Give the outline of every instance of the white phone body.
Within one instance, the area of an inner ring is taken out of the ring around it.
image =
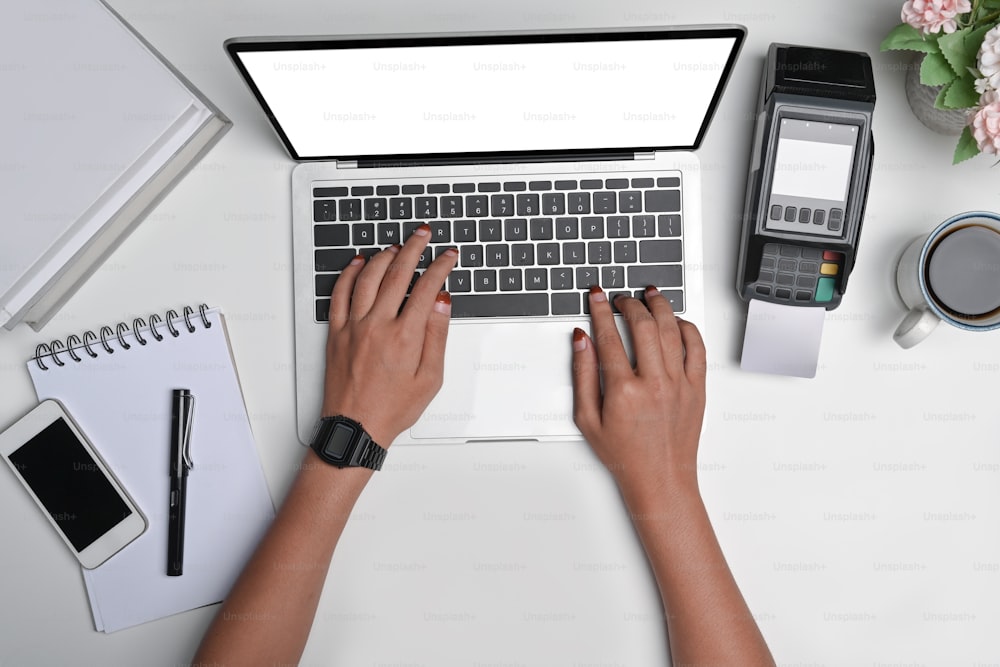
[[[45,400],[0,435],[0,454],[84,568],[93,569],[104,562],[142,534],[148,526],[145,517],[60,403],[54,400]]]

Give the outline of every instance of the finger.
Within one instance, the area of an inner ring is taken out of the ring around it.
[[[371,314],[376,317],[395,318],[398,314],[401,306],[412,281],[420,257],[427,247],[431,233],[430,226],[425,223],[416,229],[406,241],[397,255],[390,264],[383,277],[378,293],[378,299],[371,309]]]
[[[422,326],[426,321],[431,311],[432,306],[443,288],[446,278],[457,262],[458,252],[456,248],[448,248],[434,260],[414,286],[404,308],[403,317],[408,326]]]
[[[581,328],[575,328],[573,334],[572,343],[573,347],[572,368],[573,394],[573,413],[575,423],[585,435],[592,430],[600,427],[602,402],[600,383],[600,375],[596,350],[592,341]]]
[[[661,343],[662,355],[666,370],[671,377],[678,377],[683,370],[684,360],[684,350],[677,319],[674,314],[670,303],[655,287],[649,286],[644,293],[644,299],[657,324]]]
[[[435,298],[426,322],[422,353],[417,373],[431,379],[435,388],[435,393],[439,389],[443,377],[444,359],[451,314],[451,295],[446,291],[440,291]]]
[[[684,365],[685,374],[691,382],[700,387],[704,387],[707,371],[707,359],[706,350],[702,336],[695,325],[685,320],[680,320],[678,324],[685,352]]]
[[[334,285],[331,295],[331,302],[329,312],[329,325],[331,330],[340,330],[349,320],[351,297],[357,278],[365,263],[365,258],[358,254],[344,269]]]
[[[591,287],[588,295],[594,335],[592,339],[594,343],[601,370],[606,382],[614,383],[618,379],[634,373],[626,353],[612,313],[611,305],[608,301],[606,294],[596,285]]]
[[[641,375],[665,374],[664,363],[658,326],[653,316],[647,308],[636,298],[621,296],[616,299],[614,304],[623,315],[630,333],[636,360],[636,371]]]
[[[351,305],[350,315],[351,319],[361,319],[367,316],[371,310],[378,294],[381,283],[388,268],[400,251],[397,246],[389,246],[369,259],[366,265],[357,278],[354,288]]]

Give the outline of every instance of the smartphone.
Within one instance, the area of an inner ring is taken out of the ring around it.
[[[54,527],[84,568],[95,568],[141,535],[147,527],[146,519],[78,426],[58,401],[45,400],[0,435],[0,454]]]

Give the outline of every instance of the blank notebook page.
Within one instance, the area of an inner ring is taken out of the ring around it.
[[[90,344],[97,358],[91,357],[82,347],[75,350],[81,361],[73,361],[65,350],[57,355],[63,366],[56,365],[50,357],[43,357],[44,371],[34,359],[27,363],[39,400],[51,398],[60,400],[123,484],[149,522],[145,533],[97,569],[83,571],[97,629],[109,632],[223,600],[275,514],[258,457],[223,320],[218,310],[207,310],[207,329],[198,313],[190,318],[194,332],[189,332],[182,318],[174,321],[180,335],[173,337],[162,322],[156,326],[164,340],[155,341],[148,329],[139,331],[148,344],[140,345],[133,332],[123,333],[126,350],[115,335],[106,336],[110,354],[99,342]],[[171,402],[173,388],[189,388],[195,398],[191,443],[192,468],[188,480],[183,576],[166,576]]]

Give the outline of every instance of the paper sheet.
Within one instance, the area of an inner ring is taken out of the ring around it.
[[[782,305],[750,299],[741,363],[743,370],[807,378],[815,377],[824,319],[826,313],[825,308]]]

